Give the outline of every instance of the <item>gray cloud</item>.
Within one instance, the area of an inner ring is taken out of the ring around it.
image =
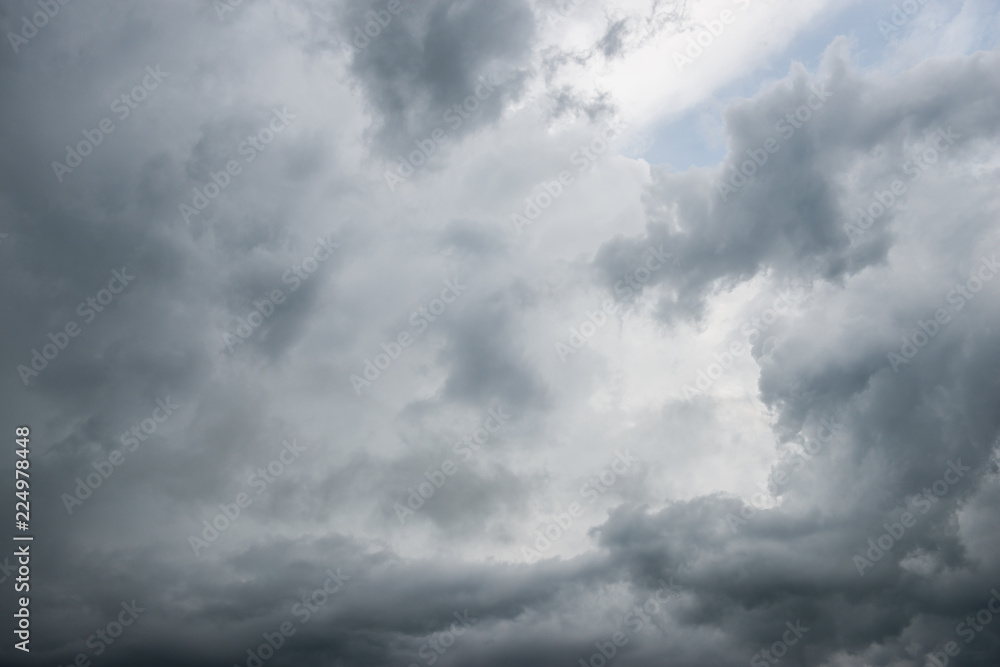
[[[998,453],[997,234],[998,55],[995,48],[862,67],[846,39],[836,38],[813,70],[797,63],[722,107],[727,153],[719,165],[675,171],[633,157],[646,127],[588,167],[522,236],[510,233],[509,214],[571,162],[568,155],[609,116],[630,113],[620,80],[588,85],[576,68],[623,67],[660,45],[682,44],[695,7],[655,1],[633,13],[584,5],[554,34],[545,21],[559,3],[450,1],[405,5],[364,48],[341,48],[386,0],[357,4],[243,2],[220,18],[212,5],[65,4],[15,53],[7,37],[0,56],[0,133],[0,292],[3,424],[31,426],[32,655],[2,646],[3,664],[67,664],[82,652],[97,665],[240,665],[286,622],[294,629],[265,665],[577,665],[625,632],[611,663],[630,666],[752,663],[798,623],[809,630],[781,656],[785,665],[923,665],[952,640],[960,650],[949,665],[994,666],[1000,653],[1000,622],[981,613],[1000,584],[997,554]],[[414,186],[389,192],[381,172],[492,73],[505,81],[458,129]],[[553,350],[641,264],[650,247],[672,254],[564,364]],[[459,466],[414,515],[400,523],[396,507],[448,459]],[[158,64],[170,75],[125,119],[110,106]],[[627,448],[639,463],[593,502],[581,490]],[[454,449],[497,408],[512,416],[470,460]],[[61,181],[53,168],[106,117],[116,125]],[[283,107],[295,117],[253,156],[240,149]],[[0,33],[19,32],[39,5],[25,1],[0,8]],[[143,609],[113,643],[94,639],[112,627],[125,605]],[[720,375],[694,398],[681,396],[686,385],[715,362]],[[804,295],[768,322],[776,292],[800,285]],[[220,190],[187,222],[181,209],[214,182]],[[445,280],[468,286],[436,313]],[[547,533],[552,546],[536,560],[521,551]],[[369,362],[378,375],[361,392],[351,382]],[[729,340],[745,341],[749,354],[719,360]],[[166,397],[180,406],[162,422],[150,417]],[[230,352],[227,343],[245,320],[251,333]],[[316,253],[318,237],[339,244],[326,260]],[[741,48],[736,28],[717,52]],[[11,638],[15,600],[3,595]],[[219,186],[230,159],[242,169]],[[135,276],[118,292],[114,272]],[[873,218],[859,233],[859,208]],[[191,535],[209,542],[195,554]],[[282,459],[293,440],[302,452]]]

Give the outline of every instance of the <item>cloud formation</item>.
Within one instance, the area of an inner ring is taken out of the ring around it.
[[[119,0],[101,5],[19,2],[0,8],[0,127],[0,288],[3,424],[31,428],[31,652],[0,646],[3,664],[204,665],[821,665],[994,665],[1000,657],[999,418],[998,175],[1000,72],[996,8],[988,3],[900,3],[903,18],[855,3],[659,2],[404,0],[141,4]],[[704,165],[681,169],[643,157],[693,127]],[[727,9],[737,18],[681,73],[673,58]],[[0,555],[0,579],[13,591],[16,557]],[[14,637],[16,597],[3,595],[8,639]],[[900,28],[884,40],[880,20]],[[13,481],[14,455],[1,465]]]

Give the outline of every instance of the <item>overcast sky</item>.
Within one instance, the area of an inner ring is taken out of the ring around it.
[[[11,447],[0,476],[13,515],[15,426],[30,426],[31,654],[14,649],[15,547],[1,554],[2,664],[107,666],[717,666],[915,667],[1000,665],[1000,320],[1000,2],[985,0],[221,0],[153,2],[34,0],[0,4],[0,423]]]

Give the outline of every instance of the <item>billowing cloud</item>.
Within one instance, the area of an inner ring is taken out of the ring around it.
[[[17,427],[29,426],[30,520],[0,564],[7,617],[3,664],[206,665],[820,665],[994,665],[1000,656],[998,299],[998,18],[991,3],[904,2],[890,9],[846,2],[764,3],[571,0],[137,3],[18,3],[0,8],[3,151],[0,158],[0,291],[3,416],[13,451]],[[30,654],[16,633],[21,595],[30,595]],[[14,591],[23,545],[30,544],[30,589]],[[17,451],[2,466],[13,494]],[[650,155],[689,151],[660,165]]]

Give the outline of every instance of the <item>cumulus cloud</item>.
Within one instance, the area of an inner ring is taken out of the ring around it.
[[[3,424],[30,427],[30,654],[5,643],[3,664],[210,665],[761,665],[995,665],[1000,652],[997,510],[1000,471],[997,147],[1000,143],[997,13],[988,3],[902,3],[897,9],[818,1],[783,9],[773,3],[536,1],[131,3],[15,3],[0,9],[3,152],[0,156],[0,288]],[[702,164],[681,170],[648,157],[709,114],[722,134],[691,137]],[[703,53],[679,73],[673,57],[705,32]],[[16,637],[14,594],[5,597],[7,638]],[[0,557],[0,576],[13,586],[15,557]],[[14,454],[2,466],[13,487]]]

